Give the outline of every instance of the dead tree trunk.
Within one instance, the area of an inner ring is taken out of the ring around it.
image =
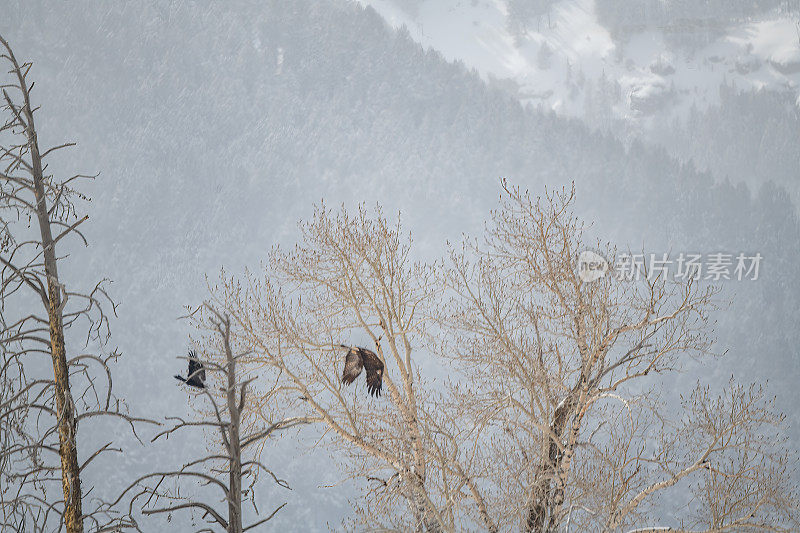
[[[188,421],[178,417],[167,417],[178,422],[174,426],[158,434],[151,440],[155,441],[183,429],[201,426],[214,428],[223,452],[212,451],[204,457],[191,460],[177,470],[149,473],[132,482],[110,506],[117,505],[131,490],[139,489],[128,504],[133,510],[137,499],[147,497],[140,510],[146,516],[183,510],[201,511],[203,519],[229,533],[241,533],[252,530],[272,519],[287,503],[278,506],[271,514],[248,525],[243,524],[242,498],[248,494],[252,497],[259,472],[270,476],[278,486],[289,489],[289,485],[255,458],[242,460],[243,453],[267,439],[275,432],[320,420],[303,417],[289,417],[272,423],[264,429],[250,429],[245,418],[244,435],[242,431],[243,414],[247,417],[246,404],[248,387],[256,378],[242,379],[237,363],[251,352],[234,353],[230,319],[206,303],[207,316],[200,318],[197,323],[210,329],[219,340],[208,339],[214,353],[221,354],[221,359],[203,361],[203,371],[222,376],[211,385],[202,388],[202,395],[207,398],[213,413],[211,418],[198,421]],[[227,515],[213,504],[193,498],[179,484],[186,482],[195,486],[198,480],[221,492],[220,502],[227,502]],[[180,486],[176,489],[163,488],[167,478]],[[224,480],[224,466],[214,466],[220,462],[228,467],[228,480]],[[219,401],[215,391],[222,391],[226,404]],[[169,502],[164,506],[159,506],[161,501]],[[255,513],[259,512],[253,501]],[[210,527],[202,531],[211,531]]]
[[[70,391],[59,292],[57,277],[53,279],[48,271],[49,324],[58,418],[59,448],[62,471],[62,482],[65,506],[64,513],[64,522],[68,533],[83,533],[83,528],[80,476],[77,454],[76,431],[76,418],[74,405]],[[55,259],[52,265],[55,269]]]
[[[83,533],[82,500],[76,440],[76,412],[70,391],[64,334],[61,293],[62,287],[58,277],[55,249],[56,242],[52,232],[44,182],[42,159],[39,149],[30,96],[30,90],[22,70],[7,43],[3,41],[13,67],[12,72],[16,76],[23,103],[21,108],[15,105],[4,90],[4,96],[18,123],[24,126],[30,158],[30,174],[33,181],[36,205],[35,210],[39,226],[47,280],[48,318],[58,420],[59,450],[62,468],[62,482],[65,506],[64,513],[64,523],[68,533]]]

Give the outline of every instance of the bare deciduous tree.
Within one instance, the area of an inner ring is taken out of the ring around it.
[[[115,309],[102,281],[86,293],[71,289],[59,276],[58,267],[62,259],[55,250],[70,235],[87,244],[79,228],[89,216],[77,214],[76,201],[85,200],[75,184],[89,176],[76,175],[62,180],[46,173],[48,155],[73,144],[69,143],[41,151],[33,115],[38,111],[31,102],[30,63],[19,63],[8,43],[0,36],[0,61],[9,68],[10,79],[1,83],[4,119],[0,129],[0,308],[0,381],[5,385],[0,400],[0,436],[5,444],[0,455],[0,507],[4,519],[1,527],[37,531],[66,528],[68,533],[83,532],[86,519],[91,521],[95,529],[124,526],[118,521],[84,508],[81,473],[98,455],[114,449],[110,442],[79,460],[77,437],[79,421],[109,415],[131,423],[145,420],[131,417],[113,394],[109,365],[118,354],[98,355],[91,353],[67,354],[65,335],[71,328],[84,328],[87,346],[92,343],[102,349],[110,337],[106,308]],[[60,481],[62,498],[53,497],[48,488]],[[30,230],[33,221],[38,231]]]
[[[278,485],[288,489],[288,483],[278,477],[256,458],[243,458],[243,454],[261,445],[276,432],[311,422],[303,417],[291,417],[272,422],[267,426],[249,431],[243,428],[242,415],[247,407],[248,392],[256,378],[246,378],[238,363],[247,361],[250,351],[235,354],[231,335],[230,319],[209,305],[204,305],[205,319],[201,313],[198,323],[209,327],[213,334],[206,342],[206,353],[217,355],[203,362],[206,372],[211,373],[211,384],[202,390],[201,396],[206,398],[211,409],[210,416],[199,420],[188,420],[178,417],[168,417],[174,424],[151,439],[167,438],[175,432],[191,428],[211,428],[219,440],[209,455],[194,458],[177,470],[149,473],[133,481],[110,506],[118,505],[129,492],[135,492],[129,503],[128,517],[133,517],[135,505],[143,499],[141,511],[145,516],[184,510],[200,511],[203,518],[231,533],[240,533],[254,529],[270,520],[286,503],[276,508],[267,516],[247,525],[243,525],[242,503],[244,498],[249,497],[256,512],[255,487],[259,475],[268,475]],[[220,510],[200,496],[187,496],[197,484],[210,486],[222,493],[222,501],[227,503],[227,513]],[[174,482],[175,488],[164,488]],[[250,483],[243,490],[243,482]],[[214,390],[213,385],[222,386]],[[208,527],[202,531],[213,531]]]
[[[555,531],[568,525],[579,530],[615,531],[627,526],[649,522],[644,507],[689,475],[702,478],[706,510],[726,508],[706,521],[710,531],[751,530],[774,523],[777,531],[793,522],[794,494],[787,469],[789,456],[765,435],[781,421],[771,413],[762,396],[733,384],[722,399],[714,400],[700,389],[686,401],[683,417],[673,417],[658,398],[659,376],[681,369],[687,358],[707,355],[711,348],[709,318],[716,289],[692,281],[678,282],[644,269],[641,281],[608,275],[592,282],[583,281],[576,265],[579,253],[586,249],[582,227],[571,211],[574,189],[537,199],[504,184],[504,204],[494,215],[483,244],[471,241],[451,254],[451,266],[442,277],[451,297],[444,320],[443,354],[463,364],[472,388],[462,401],[470,409],[474,427],[480,428],[495,468],[487,480],[501,488],[489,504],[501,525],[520,523],[525,531]],[[745,483],[746,471],[755,464],[761,465],[761,476]],[[606,247],[604,254],[614,265],[614,250]],[[736,489],[744,495],[732,504]]]
[[[717,291],[694,281],[679,282],[645,271],[641,280],[608,275],[592,282],[583,281],[576,267],[578,254],[586,248],[582,226],[571,213],[572,190],[536,199],[504,184],[504,199],[482,241],[468,240],[447,261],[428,265],[412,262],[409,241],[379,213],[371,218],[363,208],[354,216],[318,208],[311,222],[301,225],[302,241],[290,251],[274,248],[264,277],[247,273],[243,280],[227,276],[212,291],[217,304],[231,314],[234,336],[254,349],[262,372],[271,372],[286,406],[322,420],[322,443],[345,453],[347,476],[366,481],[366,499],[355,507],[361,525],[401,530],[437,531],[470,529],[544,531],[623,530],[627,528],[702,527],[701,531],[785,530],[796,525],[796,494],[791,480],[795,462],[778,438],[782,419],[758,390],[733,383],[717,398],[701,387],[684,400],[682,414],[674,417],[675,400],[667,398],[660,378],[684,367],[687,359],[712,355],[709,319]],[[386,399],[370,398],[362,386],[348,389],[340,381],[344,355],[337,345],[360,343],[376,352],[385,366]],[[657,498],[686,496],[685,515],[668,526],[658,525]],[[614,264],[614,249],[595,245]]]
[[[321,418],[324,429],[323,443],[346,451],[349,476],[366,481],[370,512],[362,518],[371,527],[384,526],[405,530],[450,531],[461,529],[462,505],[483,505],[479,490],[453,468],[442,468],[438,463],[449,462],[454,441],[438,428],[450,422],[440,416],[437,393],[413,361],[424,336],[424,308],[433,295],[429,270],[411,260],[409,244],[400,227],[389,224],[379,211],[373,218],[362,208],[352,218],[344,210],[336,215],[320,206],[311,222],[301,225],[302,243],[290,251],[274,248],[265,279],[249,274],[244,284],[227,277],[213,291],[217,303],[232,315],[235,334],[256,350],[263,371],[270,369],[279,380],[279,391],[288,406],[308,416]],[[345,354],[339,344],[359,344],[375,352],[385,365],[382,381],[388,395],[371,398],[360,381],[347,389],[341,380]],[[471,492],[472,496],[464,498],[461,491]]]

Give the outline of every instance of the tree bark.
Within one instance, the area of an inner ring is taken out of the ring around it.
[[[567,429],[576,437],[579,429],[575,420],[568,426],[569,418],[579,415],[575,411],[584,403],[589,384],[587,376],[582,372],[580,379],[554,413],[547,442],[547,454],[543,456],[537,472],[532,493],[532,503],[527,511],[525,530],[534,533],[554,531],[558,526],[558,514],[564,499],[564,487],[573,452],[572,438],[564,443],[564,435]]]
[[[240,432],[240,407],[237,403],[236,392],[237,388],[236,375],[236,362],[230,347],[229,336],[230,326],[226,319],[225,326],[225,348],[228,367],[227,372],[227,400],[230,422],[228,439],[229,445],[229,478],[228,501],[228,533],[242,533],[241,491],[241,480],[242,474]],[[242,390],[242,399],[245,394]]]
[[[29,143],[36,204],[36,212],[40,229],[48,291],[48,317],[58,419],[59,451],[61,462],[63,491],[64,495],[64,522],[67,533],[83,533],[82,500],[77,452],[77,428],[75,408],[71,395],[64,337],[61,292],[61,285],[58,278],[55,244],[52,234],[44,186],[42,164],[28,90],[20,76],[25,102],[23,112],[26,118],[26,135]]]
[[[415,516],[417,517],[417,530],[432,533],[442,533],[443,529],[442,525],[434,514],[425,493],[424,480],[418,478],[412,481],[412,498]],[[417,477],[413,474],[411,475]]]

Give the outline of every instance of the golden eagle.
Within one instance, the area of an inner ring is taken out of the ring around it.
[[[203,389],[205,386],[204,382],[206,378],[204,366],[200,360],[196,356],[195,351],[189,351],[188,368],[188,374],[187,378],[177,375],[173,376],[177,379],[191,386]]]
[[[349,349],[346,356],[342,382],[347,385],[351,384],[360,374],[365,367],[366,371],[366,377],[367,387],[370,395],[380,396],[382,387],[382,379],[384,368],[384,364],[374,352],[362,347],[352,347],[344,345],[339,346]]]

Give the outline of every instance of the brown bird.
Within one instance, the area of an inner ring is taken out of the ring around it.
[[[347,385],[351,384],[361,373],[364,368],[366,369],[366,377],[367,387],[370,395],[380,396],[382,387],[382,378],[384,367],[383,363],[374,352],[362,347],[352,347],[344,345],[339,346],[349,349],[346,356],[342,382]]]

